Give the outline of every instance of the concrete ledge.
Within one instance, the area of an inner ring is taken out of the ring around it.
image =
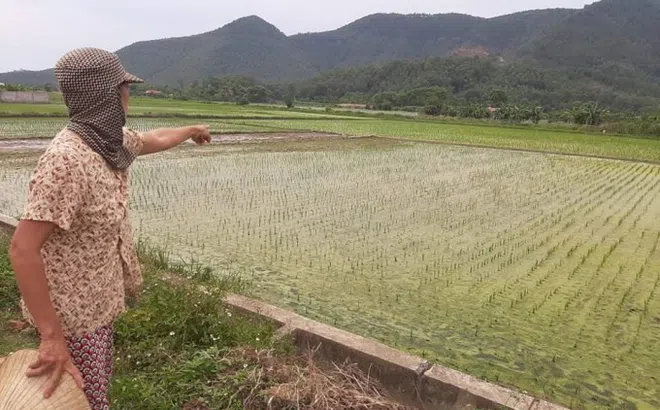
[[[283,331],[291,335],[296,346],[301,350],[311,349],[316,351],[316,356],[322,360],[340,364],[347,360],[358,365],[362,370],[381,382],[396,399],[411,406],[420,407],[419,388],[423,373],[431,367],[429,361],[407,354],[371,340],[306,318],[295,313],[238,295],[227,295],[225,301],[231,308],[245,314],[264,316],[271,322],[280,325]]]
[[[492,384],[482,381],[472,376],[442,366],[434,365],[429,371],[424,374],[422,381],[422,395],[433,408],[442,408],[453,403],[449,408],[482,409],[504,408],[519,409],[530,409],[538,401],[532,397]]]
[[[278,332],[292,335],[295,343],[299,349],[314,349],[320,359],[338,363],[348,360],[359,365],[361,369],[380,381],[393,397],[402,403],[422,409],[503,409],[526,410],[567,410],[565,408],[504,387],[480,380],[475,377],[442,366],[434,365],[423,359],[389,347],[383,344],[306,318],[295,313],[238,295],[227,295],[225,302],[229,307],[244,314],[260,316],[277,325],[282,326]]]
[[[372,378],[379,381],[388,391],[394,400],[412,407],[424,408],[419,389],[422,374],[431,366],[427,361],[390,348],[352,334],[346,333],[338,329],[326,329],[324,324],[317,323],[294,331],[294,343],[302,350],[310,349],[316,351],[315,357],[322,361],[340,364],[346,361],[357,364],[359,368]]]
[[[242,296],[230,294],[225,297],[227,307],[239,313],[272,323],[277,328],[276,337],[291,336],[298,349],[313,349],[321,359],[337,363],[342,363],[347,360],[359,365],[361,369],[380,381],[395,399],[407,405],[422,409],[502,409],[525,410],[568,410],[565,408],[504,387],[482,381],[474,377],[442,366],[432,365],[426,360],[397,350],[375,341],[306,318],[293,312]],[[12,235],[18,221],[0,214],[0,232]]]
[[[296,314],[275,306],[268,305],[252,299],[238,295],[230,294],[225,297],[225,301],[231,308],[240,313],[264,318],[279,327],[287,327],[292,330],[297,328],[304,318]]]

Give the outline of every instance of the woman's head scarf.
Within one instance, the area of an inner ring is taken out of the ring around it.
[[[55,74],[66,105],[69,110],[69,123],[66,127],[76,133],[114,169],[127,169],[135,158],[134,154],[123,146],[123,129],[126,119],[121,100],[120,85],[124,83],[139,83],[143,80],[127,72],[116,55],[107,51],[95,48],[80,48],[68,52],[56,63]]]

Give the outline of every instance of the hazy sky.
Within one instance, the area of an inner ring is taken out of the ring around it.
[[[258,15],[276,26],[287,34],[334,29],[366,15],[379,12],[414,13],[465,13],[477,16],[490,17],[523,10],[561,7],[580,8],[595,1],[573,0],[511,0],[505,1],[483,0],[323,0],[226,0],[111,0],[0,0],[0,72],[22,69],[42,69],[52,67],[59,57],[70,49],[83,46],[95,46],[113,51],[137,41],[195,34],[215,29],[245,15]]]

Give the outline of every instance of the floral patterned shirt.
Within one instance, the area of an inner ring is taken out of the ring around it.
[[[112,323],[116,316],[125,310],[125,295],[137,292],[143,282],[127,211],[128,207],[128,170],[114,170],[74,132],[64,129],[56,136],[40,159],[29,184],[28,200],[22,219],[51,222],[58,226],[44,245],[41,251],[51,298],[61,323],[64,334],[68,337],[78,337]],[[124,145],[138,154],[142,148],[142,140],[140,134],[124,128]],[[30,323],[35,324],[23,301],[21,301],[22,312]]]

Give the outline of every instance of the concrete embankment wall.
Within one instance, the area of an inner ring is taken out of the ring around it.
[[[405,404],[421,409],[503,409],[526,410],[567,410],[565,408],[510,389],[480,380],[474,377],[449,368],[433,364],[426,360],[394,349],[375,341],[308,319],[290,311],[239,295],[228,295],[224,298],[228,308],[242,314],[254,316],[274,324],[279,328],[278,335],[289,336],[300,350],[314,349],[319,359],[342,364],[346,360],[356,363],[366,372],[379,381],[391,394],[393,398]],[[0,231],[11,236],[18,222],[14,219],[0,214]]]
[[[48,103],[50,99],[49,93],[44,91],[0,91],[0,102],[11,103]]]

